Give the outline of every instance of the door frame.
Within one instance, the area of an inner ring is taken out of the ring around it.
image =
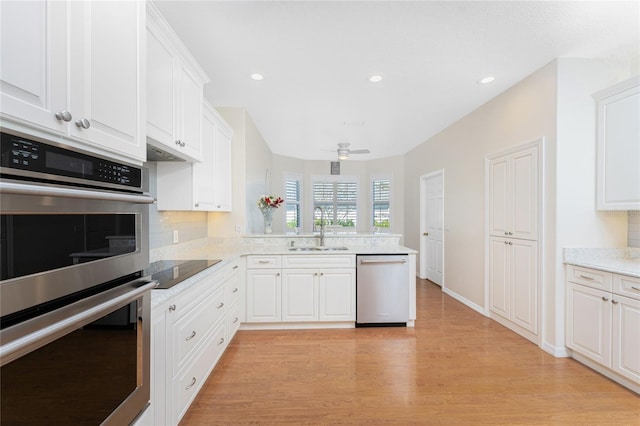
[[[420,206],[419,253],[419,266],[418,277],[421,279],[426,279],[427,251],[426,240],[422,238],[423,234],[426,230],[427,226],[426,222],[427,202],[426,191],[427,185],[427,181],[439,175],[442,177],[442,186],[443,204],[442,209],[443,223],[443,227],[446,231],[445,222],[444,193],[445,183],[445,169],[440,169],[420,176]],[[445,290],[445,285],[446,281],[445,276],[445,232],[443,229],[442,253],[442,281],[441,288]]]

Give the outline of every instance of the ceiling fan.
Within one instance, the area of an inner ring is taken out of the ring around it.
[[[352,154],[367,154],[371,152],[367,149],[349,150],[350,143],[342,142],[343,143],[338,143],[338,147],[337,152],[339,161],[340,160],[344,160],[348,159],[349,155]]]

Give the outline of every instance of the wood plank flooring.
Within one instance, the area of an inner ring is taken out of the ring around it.
[[[235,425],[248,424],[271,425],[294,424],[299,425],[522,424],[562,425],[567,424],[640,425],[640,397],[588,368],[570,359],[553,357],[519,336],[442,293],[439,287],[425,280],[417,280],[418,317],[415,328],[366,328],[339,330],[239,331],[182,421],[180,425]]]

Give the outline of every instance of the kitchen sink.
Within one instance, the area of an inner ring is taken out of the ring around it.
[[[332,247],[318,246],[315,246],[311,247],[293,247],[289,248],[289,251],[338,251],[349,250],[349,248],[347,247]]]

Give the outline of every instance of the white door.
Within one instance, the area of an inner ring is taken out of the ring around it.
[[[276,270],[270,270],[266,269],[260,270],[247,270],[247,322],[281,322],[281,273]]]
[[[571,283],[568,295],[568,303],[567,346],[585,356],[605,366],[610,367],[611,355],[611,293],[601,291],[577,284]]]
[[[282,321],[317,321],[318,317],[318,285],[319,273],[311,269],[284,269],[282,277]]]
[[[326,269],[320,271],[319,288],[319,321],[353,321],[356,319],[355,310],[355,273],[354,269]]]
[[[511,299],[512,305],[511,320],[522,327],[534,334],[538,333],[537,302],[538,298],[537,285],[538,281],[537,274],[537,243],[533,241],[513,239],[508,239],[508,246],[510,251],[511,275]]]
[[[62,135],[66,134],[67,124],[73,117],[67,109],[67,65],[66,2],[2,1],[0,5],[0,102],[2,115],[8,117],[46,128]]]
[[[617,372],[636,382],[640,382],[640,300],[636,300],[614,294],[611,301],[613,318],[612,319],[612,328],[613,332],[612,341],[612,368]]]
[[[508,239],[497,237],[491,237],[489,244],[489,271],[490,293],[489,298],[490,310],[506,319],[511,319],[511,265],[510,267],[511,259]]]
[[[440,171],[423,177],[421,183],[423,203],[421,203],[422,207],[422,217],[421,256],[421,278],[425,278],[441,286],[443,285],[444,249],[444,176],[444,171]]]

